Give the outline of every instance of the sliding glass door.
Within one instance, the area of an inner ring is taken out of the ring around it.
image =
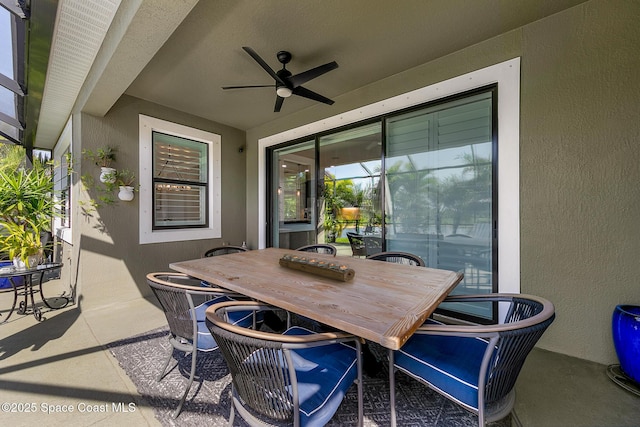
[[[497,151],[496,88],[487,88],[425,106],[383,116],[355,126],[309,137],[308,139],[270,148],[271,246],[293,249],[311,243],[330,243],[338,247],[338,255],[365,257],[381,251],[403,251],[420,256],[428,267],[462,272],[465,280],[454,290],[453,294],[488,293],[497,291],[497,219],[496,155]],[[471,306],[457,309],[478,318],[492,318],[493,312]]]
[[[494,194],[494,144],[492,91],[387,118],[386,124],[385,189],[385,213],[387,218],[385,240],[387,250],[409,252],[419,255],[429,267],[464,272],[464,280],[453,293],[463,294],[492,292],[495,286],[493,225],[496,224]],[[473,314],[482,316],[487,315],[471,308]]]
[[[315,208],[316,200],[316,167],[315,140],[309,140],[294,145],[272,150],[271,158],[271,187],[270,195],[271,205],[271,246],[292,249],[308,244],[315,243],[318,226],[318,214]]]

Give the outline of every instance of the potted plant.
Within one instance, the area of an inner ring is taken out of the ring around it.
[[[3,230],[0,236],[0,247],[9,254],[16,268],[28,268],[33,267],[39,264],[43,257],[43,248],[40,236],[41,231],[37,225],[27,219],[24,224],[18,224],[11,222],[4,223],[2,226]]]
[[[95,152],[91,150],[83,150],[84,157],[92,161],[101,168],[100,181],[104,183],[113,183],[116,181],[117,177],[116,169],[111,167],[112,164],[115,160],[115,148],[109,146],[105,146],[97,149]]]
[[[640,386],[640,305],[626,304],[616,305],[612,318],[612,331],[615,350],[619,360],[622,372],[636,384]]]
[[[125,201],[129,201],[133,200],[134,196],[134,189],[133,185],[135,181],[135,175],[133,171],[127,170],[123,170],[117,173],[117,182],[119,186],[119,191],[118,195],[119,199]]]

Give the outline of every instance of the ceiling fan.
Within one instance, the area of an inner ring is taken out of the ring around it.
[[[294,75],[286,68],[292,57],[291,53],[286,51],[278,51],[277,58],[282,65],[282,69],[275,71],[250,47],[242,47],[275,81],[275,84],[265,85],[222,86],[222,89],[238,89],[249,88],[272,87],[276,87],[276,99],[274,112],[279,112],[285,99],[293,94],[330,105],[334,104],[334,101],[301,86],[301,85],[338,67],[338,63],[334,61],[308,70],[304,72]]]

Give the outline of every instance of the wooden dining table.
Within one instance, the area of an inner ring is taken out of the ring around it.
[[[170,268],[208,282],[212,285],[225,288],[377,343],[391,350],[399,349],[462,279],[462,274],[449,271],[363,259],[307,253],[303,256],[330,263],[337,263],[354,271],[354,276],[349,280],[343,281],[281,266],[279,262],[284,255],[304,254],[288,249],[269,248],[213,257],[171,263]]]

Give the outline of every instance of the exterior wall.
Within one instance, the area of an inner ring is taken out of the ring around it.
[[[226,243],[240,245],[245,238],[245,154],[239,150],[245,143],[245,135],[242,131],[128,96],[123,96],[114,106],[105,117],[100,118],[86,114],[79,115],[77,131],[74,135],[74,158],[79,162],[81,149],[93,150],[106,145],[117,147],[115,166],[119,169],[130,169],[139,177],[138,128],[138,115],[142,114],[219,134],[222,139],[222,239],[215,239],[140,245],[138,241],[139,229],[138,196],[130,202],[117,201],[113,204],[101,206],[94,211],[87,209],[90,196],[95,198],[95,190],[77,185],[79,205],[74,203],[74,255],[71,259],[77,259],[77,287],[83,308],[91,308],[116,304],[151,294],[144,278],[148,272],[167,271],[169,262],[199,258],[206,249]],[[91,174],[97,183],[99,168],[84,158],[76,169],[76,182],[83,174]]]
[[[640,251],[640,224],[637,213],[640,209],[640,149],[637,145],[640,134],[640,104],[637,99],[640,87],[636,72],[640,67],[640,26],[640,3],[632,0],[622,1],[594,0],[336,98],[333,107],[315,106],[247,131],[247,233],[249,244],[256,246],[258,238],[257,201],[257,139],[347,111],[519,56],[521,60],[520,172],[521,176],[521,291],[548,298],[556,305],[557,319],[539,343],[541,348],[605,364],[616,362],[610,329],[611,315],[616,303],[640,304],[639,284],[640,266],[636,259]]]

